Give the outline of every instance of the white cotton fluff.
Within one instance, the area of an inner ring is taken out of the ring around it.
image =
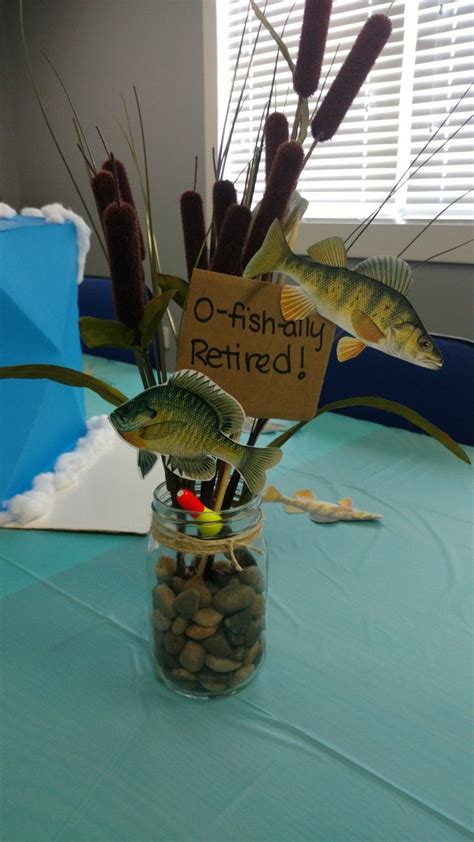
[[[35,208],[25,207],[20,211],[20,215],[23,216],[39,218],[44,218],[44,215],[41,209]]]
[[[0,202],[0,218],[10,219],[16,216],[16,211],[4,202]]]
[[[115,439],[115,433],[106,415],[92,417],[87,422],[88,434],[78,440],[75,450],[61,455],[56,461],[53,471],[39,474],[34,479],[32,489],[22,494],[17,495],[10,500],[6,502],[6,511],[0,513],[0,526],[14,522],[25,525],[36,519],[47,516],[53,510],[56,493],[76,484],[80,481],[80,472],[90,464],[99,453],[109,448]]]

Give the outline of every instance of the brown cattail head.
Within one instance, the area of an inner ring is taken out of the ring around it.
[[[283,220],[287,210],[292,194],[296,187],[303,163],[304,153],[301,145],[295,141],[288,141],[280,146],[275,157],[266,188],[252,226],[243,259],[243,265],[246,266],[249,261],[260,247],[272,222],[276,219]]]
[[[376,60],[386,43],[391,33],[392,25],[390,19],[384,14],[374,14],[367,21],[362,29],[330,88],[322,104],[312,122],[312,133],[315,140],[324,141],[331,139],[335,134]]]
[[[250,209],[244,205],[232,204],[226,211],[215,253],[210,267],[212,271],[238,276],[242,275],[242,254],[252,216]]]
[[[213,189],[213,208],[215,236],[218,240],[225,215],[229,207],[237,202],[237,197],[234,185],[230,180],[220,180],[215,182]]]
[[[108,158],[102,165],[102,169],[107,171],[114,175],[114,163],[116,170],[121,199],[134,207],[136,207],[126,169],[124,164],[118,159],[115,156],[114,159]]]
[[[91,179],[91,185],[96,204],[97,210],[101,221],[105,210],[111,203],[117,201],[117,194],[115,180],[111,172],[104,170],[99,170]]]
[[[314,94],[318,86],[323,61],[332,4],[332,0],[305,0],[304,13],[299,46],[298,56],[293,78],[294,91],[301,97],[308,97]]]
[[[135,207],[125,202],[114,202],[105,209],[103,216],[103,224],[111,273],[116,315],[120,321],[130,327],[136,327],[143,317],[145,300],[145,289],[143,267],[141,261],[138,218]]]
[[[183,193],[180,200],[182,225],[183,231],[188,277],[191,278],[192,272],[195,267],[204,269],[208,269],[208,255],[206,242],[206,234],[203,205],[201,195],[195,191],[191,190]]]
[[[270,113],[266,120],[264,129],[265,143],[265,158],[266,180],[268,180],[276,153],[281,144],[289,141],[289,127],[287,118],[283,113],[277,112]]]
[[[136,206],[125,166],[121,161],[115,158],[109,158],[102,164],[102,169],[111,173],[114,178],[115,171],[117,176],[118,185],[120,193],[120,199],[136,208]],[[138,220],[141,258],[143,261],[146,255],[143,237],[139,222]]]

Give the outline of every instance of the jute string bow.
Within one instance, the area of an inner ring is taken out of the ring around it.
[[[235,550],[244,547],[262,555],[261,550],[251,544],[260,535],[263,527],[263,516],[260,512],[257,522],[247,530],[235,535],[211,539],[203,539],[166,528],[162,523],[162,518],[153,513],[150,531],[154,539],[159,543],[178,552],[187,553],[203,558],[220,553],[226,555],[235,567],[237,571],[241,572],[242,568],[235,555]]]

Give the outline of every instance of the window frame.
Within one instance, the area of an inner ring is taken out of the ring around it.
[[[210,149],[217,148],[219,133],[219,109],[224,107],[225,97],[223,85],[218,83],[221,77],[217,41],[219,12],[218,5],[223,0],[202,0],[203,20],[204,109],[204,134],[206,154],[205,171],[205,206],[208,219],[212,219],[212,190],[214,179]],[[377,219],[373,222],[350,250],[350,258],[363,258],[376,254],[396,254],[424,228],[425,222],[386,221]],[[445,222],[440,221],[432,224],[422,236],[401,255],[404,259],[410,261],[422,261],[434,254],[445,250],[474,237],[474,228],[471,222]],[[345,239],[362,220],[353,218],[324,220],[304,217],[299,228],[296,249],[302,252],[310,245],[329,236],[340,236]],[[434,258],[431,262],[444,263],[474,264],[474,243],[470,243],[455,250]]]

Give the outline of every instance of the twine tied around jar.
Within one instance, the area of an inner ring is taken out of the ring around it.
[[[220,553],[227,556],[239,573],[243,570],[235,555],[235,550],[244,547],[258,554],[263,554],[261,550],[251,544],[260,535],[263,527],[263,516],[261,512],[255,525],[237,535],[220,538],[208,539],[202,539],[195,536],[187,535],[176,530],[165,529],[162,524],[157,522],[162,520],[162,516],[158,517],[153,513],[150,531],[154,539],[159,543],[178,552],[193,554],[205,560],[211,555]]]

